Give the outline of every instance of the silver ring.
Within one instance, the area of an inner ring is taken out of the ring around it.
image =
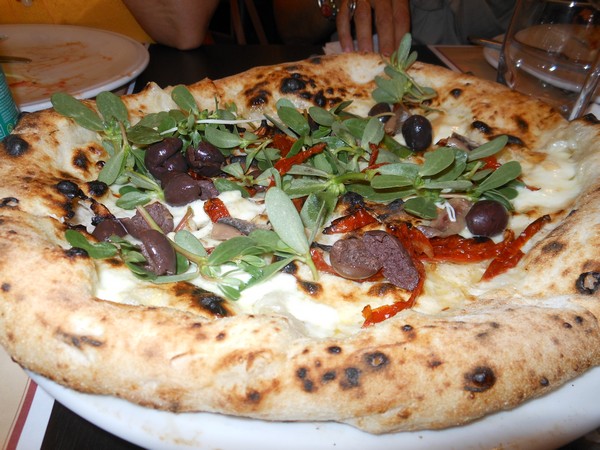
[[[357,5],[357,0],[350,0],[348,4],[350,18],[353,18]]]
[[[326,18],[330,20],[334,20],[337,15],[339,11],[338,2],[335,0],[316,0],[322,15]],[[353,17],[357,6],[358,0],[349,0],[348,5],[349,15],[352,20]]]

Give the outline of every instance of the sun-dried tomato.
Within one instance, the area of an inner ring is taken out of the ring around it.
[[[492,261],[482,276],[482,280],[489,280],[513,267],[515,267],[524,255],[521,249],[530,239],[542,229],[544,225],[550,221],[550,216],[544,215],[529,224],[521,234],[502,249],[502,250]]]
[[[282,158],[285,158],[289,152],[296,141],[296,140],[287,134],[277,133],[272,136],[272,141],[271,146],[279,150]]]
[[[446,237],[435,237],[430,239],[433,251],[432,260],[437,261],[462,263],[463,262],[478,262],[488,260],[494,258],[500,254],[503,248],[511,242],[513,237],[512,231],[506,231],[502,242],[496,243],[492,240],[488,238],[467,238],[457,235],[453,235]]]
[[[207,200],[204,204],[203,208],[206,213],[212,222],[215,223],[220,219],[226,217],[230,217],[230,214],[226,206],[223,201],[218,198],[213,198]]]
[[[295,165],[301,164],[307,160],[311,157],[317,154],[322,152],[326,147],[326,143],[322,142],[315,145],[304,151],[302,151],[288,158],[281,158],[274,164],[274,168],[282,175],[284,175]]]
[[[338,218],[332,221],[331,225],[327,227],[323,230],[323,234],[330,234],[345,233],[357,230],[369,224],[377,222],[377,220],[363,208],[359,207],[352,213]]]

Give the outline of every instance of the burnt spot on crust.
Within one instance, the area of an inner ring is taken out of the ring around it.
[[[455,88],[450,91],[450,95],[455,98],[459,98],[462,95],[463,91],[463,90],[459,88]]]
[[[298,266],[295,261],[292,261],[282,268],[281,272],[288,274],[293,274],[297,273],[298,269]]]
[[[580,274],[576,281],[575,285],[578,292],[585,295],[592,295],[596,293],[600,287],[600,272],[594,271],[586,272]]]
[[[314,389],[314,382],[309,378],[308,377],[308,370],[305,368],[299,368],[296,372],[296,374],[297,378],[301,380],[303,388],[304,391],[308,392],[312,392]]]
[[[87,182],[87,187],[89,195],[93,197],[100,197],[104,195],[108,190],[108,185],[105,183],[101,181],[96,180],[94,181]]]
[[[508,144],[510,145],[525,146],[525,145],[524,141],[520,138],[516,136],[512,135],[508,134],[510,135],[507,135],[508,139]]]
[[[488,390],[493,387],[496,381],[496,377],[492,369],[486,366],[479,366],[464,375],[465,382],[464,387],[465,391],[481,393]]]
[[[595,114],[591,113],[590,113],[583,115],[581,119],[586,122],[593,124],[598,124],[600,123],[600,119],[595,116]]]
[[[548,379],[546,377],[542,377],[540,380],[540,385],[545,387],[550,385],[548,384],[550,384]]]
[[[351,389],[359,386],[360,382],[361,370],[357,368],[353,367],[349,367],[344,370],[344,376],[340,382],[340,386],[344,389]]]
[[[11,287],[10,283],[4,282],[3,282],[0,287],[0,289],[4,292],[9,292],[11,288]]]
[[[370,287],[368,291],[369,296],[381,297],[391,293],[394,293],[400,291],[397,287],[390,283],[377,283]]]
[[[555,256],[562,251],[565,247],[565,246],[562,242],[556,241],[551,241],[544,245],[541,249],[542,252],[547,254],[552,257]]]
[[[389,364],[389,359],[385,353],[379,352],[372,352],[370,353],[366,353],[363,357],[364,362],[368,367],[376,370],[380,370]]]
[[[87,170],[90,164],[90,162],[87,156],[84,152],[80,150],[76,150],[73,155],[72,162],[74,166],[80,168],[84,170]]]
[[[328,371],[323,374],[321,378],[322,385],[327,383],[335,380],[336,376],[337,376],[335,371],[331,370],[333,371]]]
[[[475,129],[476,129],[482,133],[487,135],[492,134],[492,129],[489,125],[482,121],[477,120],[473,122],[471,126]]]
[[[85,250],[81,248],[77,247],[73,247],[66,250],[65,251],[65,255],[69,258],[85,258],[89,257],[88,252]]]
[[[515,119],[514,119],[517,126],[521,131],[526,132],[529,130],[529,122],[526,121],[526,120],[519,116],[516,116]]]
[[[29,149],[29,144],[21,137],[17,133],[9,135],[2,141],[4,145],[6,151],[10,156],[15,157],[19,157],[26,153]]]
[[[322,291],[322,286],[318,283],[307,281],[299,280],[298,283],[299,286],[303,291],[312,296],[318,296]]]
[[[66,343],[80,349],[85,346],[96,347],[100,347],[104,345],[102,341],[83,335],[80,336],[68,333],[60,329],[58,329],[56,333],[59,338]]]
[[[246,398],[246,400],[251,403],[259,403],[261,399],[261,393],[255,390],[251,390],[247,393]]]
[[[292,73],[290,77],[287,77],[282,80],[280,87],[280,93],[287,94],[294,93],[305,90],[308,82],[304,79],[300,73]]]
[[[258,107],[268,103],[268,102],[270,95],[268,91],[260,89],[255,95],[254,95],[250,98],[249,102],[249,106],[252,107]]]
[[[438,359],[432,359],[427,362],[427,366],[432,369],[434,369],[442,365],[444,363]]]
[[[342,352],[342,351],[341,347],[337,346],[331,346],[327,348],[328,353],[333,354],[341,354]]]
[[[227,317],[234,314],[227,307],[227,303],[225,299],[209,291],[204,290],[200,288],[184,282],[179,282],[174,288],[174,294],[178,297],[186,297],[190,302],[190,306],[199,308],[206,313],[215,317]]]
[[[5,207],[15,207],[18,205],[19,201],[17,198],[13,197],[5,197],[0,200],[0,208]]]
[[[221,332],[216,335],[216,339],[217,341],[221,341],[225,339],[226,338],[226,334],[225,332]]]
[[[64,180],[57,183],[56,187],[59,192],[65,196],[70,199],[74,199],[75,197],[84,198],[85,196],[83,192],[76,183],[68,180]]]

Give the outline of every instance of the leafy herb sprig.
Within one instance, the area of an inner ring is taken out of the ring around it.
[[[245,154],[245,163],[233,162],[221,168],[229,177],[215,179],[215,185],[220,191],[237,190],[245,197],[251,196],[248,188],[258,185],[269,188],[265,197],[266,210],[274,231],[260,230],[223,242],[209,253],[195,236],[184,230],[173,234],[172,243],[178,257],[177,274],[168,276],[157,276],[145,268],[145,260],[138,246],[124,239],[113,237],[110,242],[94,243],[75,231],[67,231],[67,238],[71,245],[83,248],[94,258],[121,257],[136,276],[158,283],[188,280],[199,275],[216,281],[227,298],[238,299],[241,291],[270,277],[292,261],[298,260],[308,265],[316,277],[316,270],[310,255],[310,245],[331,217],[340,196],[346,192],[356,192],[371,201],[385,203],[402,198],[406,212],[424,219],[434,219],[437,215],[440,203],[451,197],[464,197],[474,201],[480,198],[495,199],[511,210],[521,169],[517,162],[511,161],[494,170],[486,166],[486,159],[500,152],[507,144],[507,136],[501,136],[469,152],[450,147],[440,147],[417,157],[406,147],[385,133],[383,123],[376,117],[360,117],[350,112],[351,102],[344,102],[329,109],[315,106],[301,112],[288,99],[277,102],[277,116],[265,116],[265,121],[289,137],[293,144],[284,156],[270,133],[262,134],[256,128],[256,121],[237,118],[235,104],[223,109],[216,103],[214,111],[200,110],[191,92],[184,85],[172,89],[171,97],[179,109],[149,114],[133,126],[129,121],[126,106],[112,93],[102,93],[97,97],[96,110],[64,93],[54,94],[51,100],[56,110],[82,126],[100,134],[109,157],[98,178],[110,185],[121,184],[118,206],[128,209],[138,208],[154,199],[164,199],[160,186],[144,165],[144,147],[172,135],[184,140],[184,149],[205,140],[219,148],[224,155]],[[407,72],[416,59],[416,53],[410,51],[410,35],[406,35],[381,76],[377,77],[373,98],[378,102],[410,104],[417,108],[436,96],[435,90],[417,84]],[[296,198],[305,198],[301,211],[297,212],[292,202]],[[304,158],[310,148],[324,144],[323,150]]]

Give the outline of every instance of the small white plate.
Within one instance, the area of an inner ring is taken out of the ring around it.
[[[600,424],[600,366],[567,383],[556,391],[511,410],[494,414],[464,426],[435,431],[422,431],[377,435],[362,432],[350,426],[331,422],[270,422],[206,413],[191,413],[177,414],[144,408],[117,398],[84,394],[70,390],[37,375],[29,373],[34,381],[62,404],[94,424],[122,438],[145,448],[180,450],[200,449],[241,450],[249,449],[276,450],[283,448],[290,450],[350,450],[394,450],[404,448],[413,450],[456,449],[464,450],[498,448],[532,450],[543,450],[564,445],[597,428]]]
[[[124,87],[145,69],[149,61],[149,53],[144,45],[128,37],[112,32],[99,29],[66,25],[18,24],[20,25],[0,25],[0,36],[5,36],[0,42],[0,54],[31,58],[31,63],[4,63],[2,67],[8,81],[9,87],[20,110],[30,112],[51,107],[50,96],[57,91],[67,92],[79,98],[92,98],[102,91],[112,91]]]

